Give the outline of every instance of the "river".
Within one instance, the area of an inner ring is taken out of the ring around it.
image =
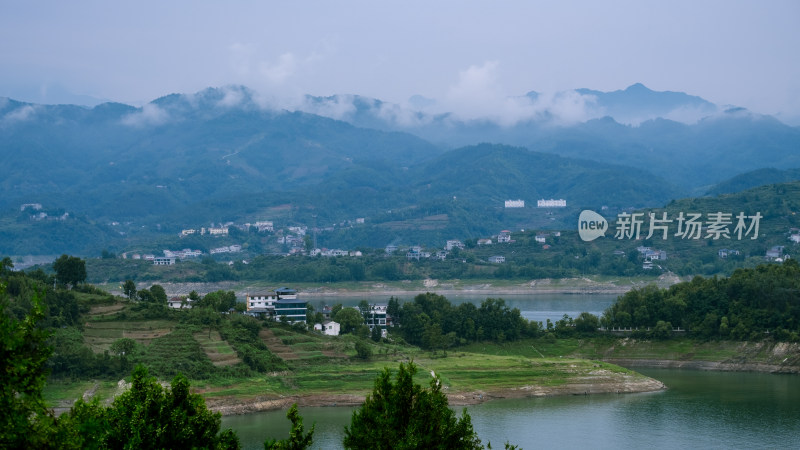
[[[640,372],[664,382],[669,388],[661,392],[638,394],[550,397],[544,398],[497,400],[468,407],[474,428],[484,444],[491,442],[494,448],[501,448],[506,441],[528,448],[640,448],[663,449],[690,448],[800,448],[800,376],[779,374],[712,372],[666,369],[641,369]],[[285,417],[285,411],[270,411],[248,415],[223,417],[223,427],[230,427],[237,431],[244,448],[262,448],[266,436],[288,437],[289,422]],[[313,448],[333,449],[341,447],[344,426],[349,423],[353,408],[337,407],[300,409],[307,427],[316,422]]]

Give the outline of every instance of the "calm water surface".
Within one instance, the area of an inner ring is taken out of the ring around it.
[[[473,425],[485,445],[489,440],[496,449],[506,441],[528,448],[642,448],[665,449],[688,448],[779,448],[800,449],[800,377],[793,375],[777,375],[750,373],[732,373],[655,369],[640,369],[642,373],[662,381],[670,388],[662,393],[556,397],[531,399],[497,400],[469,407]],[[223,418],[223,426],[236,430],[245,448],[262,448],[265,436],[288,437],[289,422],[283,410]],[[316,422],[314,448],[341,448],[344,426],[349,423],[353,408],[332,407],[328,408],[300,408],[307,427]]]

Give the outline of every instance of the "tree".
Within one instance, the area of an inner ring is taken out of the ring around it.
[[[164,390],[154,377],[150,377],[147,370],[142,366],[138,366],[134,369],[131,389],[116,398],[105,413],[108,421],[108,428],[105,434],[95,437],[104,445],[111,448],[239,448],[238,436],[229,429],[220,433],[221,415],[208,410],[201,395],[190,393],[188,380],[181,373],[173,378],[170,388]]]
[[[111,352],[119,357],[123,369],[127,369],[128,365],[128,357],[132,354],[136,347],[136,343],[133,339],[127,338],[121,338],[114,341],[110,347]]]
[[[364,319],[364,322],[367,322],[369,320],[371,309],[369,303],[365,300],[361,300],[359,303],[358,308]]]
[[[219,312],[225,312],[234,307],[236,303],[236,297],[234,291],[229,291],[219,290],[206,294],[197,304],[197,306],[204,307],[208,307]]]
[[[576,331],[586,333],[592,333],[596,332],[600,325],[598,317],[590,313],[586,312],[581,312],[578,316],[574,321]]]
[[[413,362],[406,365],[401,363],[393,384],[390,370],[387,368],[377,377],[372,394],[367,397],[363,405],[353,413],[350,426],[345,428],[344,447],[351,449],[457,448],[472,449],[482,448],[480,440],[472,427],[470,417],[464,409],[461,418],[457,418],[454,411],[449,408],[447,399],[441,388],[441,382],[437,375],[433,377],[427,390],[412,382],[417,369]]]
[[[0,448],[22,448],[41,447],[46,445],[54,418],[50,414],[41,395],[48,373],[46,363],[53,350],[46,344],[50,334],[38,326],[44,317],[44,309],[37,293],[32,297],[32,308],[24,319],[18,321],[6,312],[9,304],[4,285],[0,284],[0,374],[0,434]]]
[[[304,432],[303,420],[299,413],[295,402],[289,410],[286,417],[291,421],[292,425],[289,438],[285,440],[281,440],[267,439],[264,443],[265,450],[302,450],[310,447],[313,442],[313,436],[315,425],[312,425],[311,429],[306,435]]]
[[[129,279],[124,282],[123,286],[123,290],[124,294],[128,299],[133,300],[136,298],[137,291],[136,284],[131,280]]]
[[[394,323],[399,319],[400,311],[400,307],[399,300],[392,296],[388,302],[387,311],[387,315],[392,318]]]
[[[382,336],[382,332],[381,328],[377,325],[374,325],[371,331],[371,335],[370,337],[373,341],[378,342],[380,341]]]
[[[364,318],[358,310],[354,308],[342,308],[335,316],[334,320],[340,324],[341,328],[340,334],[354,333],[364,322]]]
[[[355,344],[355,348],[358,358],[365,360],[367,360],[371,358],[373,352],[370,346],[362,340],[358,340]]]
[[[146,289],[142,289],[137,292],[137,296],[140,302],[145,303],[154,303],[155,299],[150,290]]]
[[[69,256],[65,254],[54,260],[53,267],[56,272],[57,281],[65,285],[73,286],[86,281],[87,275],[85,261],[77,257]]]
[[[9,257],[4,257],[0,262],[0,276],[3,276],[10,272],[13,268],[14,267],[12,259]]]
[[[166,305],[168,300],[166,293],[164,289],[161,285],[155,284],[150,287],[150,292],[152,296],[154,302],[161,305]]]

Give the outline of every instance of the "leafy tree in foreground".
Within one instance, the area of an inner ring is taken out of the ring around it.
[[[412,381],[417,369],[413,362],[406,365],[401,363],[394,384],[389,369],[385,368],[376,380],[373,392],[361,407],[353,413],[350,426],[345,428],[344,447],[351,449],[415,449],[419,448],[456,449],[482,449],[480,440],[472,427],[470,416],[464,411],[461,418],[457,418],[455,414],[448,406],[447,398],[441,390],[441,384],[438,377],[432,378],[429,389],[424,389]]]
[[[0,284],[0,448],[26,448],[46,446],[54,419],[48,410],[42,397],[42,391],[48,374],[46,363],[53,350],[47,346],[48,333],[38,326],[44,317],[44,309],[37,295],[32,298],[32,308],[28,315],[21,321],[16,320],[7,313],[9,304],[4,285]]]
[[[285,440],[281,440],[267,439],[264,443],[265,450],[302,450],[310,447],[313,442],[313,436],[315,425],[312,425],[311,429],[306,435],[304,432],[303,420],[299,413],[295,402],[287,413],[287,418],[291,421],[292,425],[289,438]]]
[[[163,389],[154,377],[150,377],[147,370],[142,366],[138,366],[134,369],[131,389],[118,397],[114,401],[105,413],[108,426],[104,444],[110,448],[239,448],[238,438],[234,432],[228,429],[219,434],[221,419],[220,413],[213,413],[207,409],[201,395],[189,393],[189,383],[185,376],[179,374],[173,380],[169,389]]]

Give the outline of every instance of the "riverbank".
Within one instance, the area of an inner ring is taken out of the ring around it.
[[[515,387],[495,388],[458,392],[446,392],[450,406],[466,406],[478,404],[493,400],[573,395],[618,394],[652,392],[667,389],[661,381],[646,377],[634,372],[620,372],[596,367],[596,371],[561,385],[528,384]],[[206,404],[210,410],[226,415],[246,414],[264,411],[288,409],[295,402],[301,407],[317,407],[360,406],[364,401],[367,394],[340,394],[321,393],[317,394],[289,395],[272,398],[261,396],[250,398],[231,396],[206,398]],[[445,390],[450,391],[446,385]]]
[[[385,368],[395,369],[399,362],[413,359],[420,369],[415,381],[425,387],[430,380],[429,374],[432,370],[441,378],[451,406],[469,406],[497,399],[651,392],[666,389],[662,381],[646,377],[635,370],[646,368],[673,368],[710,371],[800,374],[800,344],[773,342],[696,341],[687,339],[660,341],[627,338],[597,339],[529,339],[501,344],[482,342],[462,347],[456,352],[433,354],[405,346],[398,355],[395,351],[379,352],[371,361],[361,361],[352,357],[295,361],[292,370],[225,382],[192,381],[193,391],[203,396],[209,408],[226,416],[285,409],[295,403],[304,407],[359,406],[371,391],[376,376]],[[48,402],[60,412],[67,411],[76,398],[96,396],[107,403],[121,392],[121,382],[80,382],[48,384]]]

